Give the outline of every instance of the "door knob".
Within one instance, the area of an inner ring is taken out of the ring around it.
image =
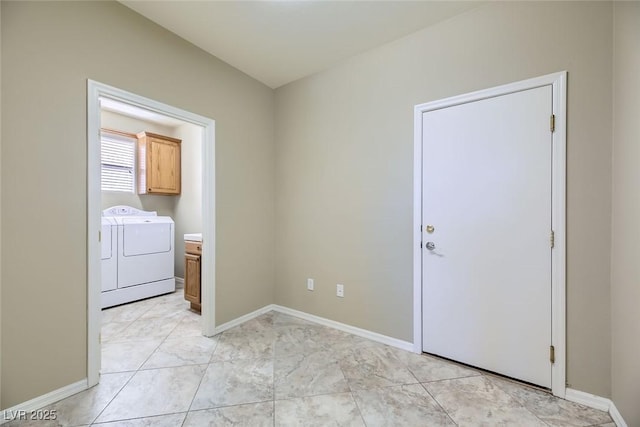
[[[433,251],[435,248],[435,244],[432,242],[427,242],[426,244],[426,248],[431,251]]]
[[[435,229],[433,225],[427,225],[426,228],[426,232],[431,234],[432,233],[436,230]]]

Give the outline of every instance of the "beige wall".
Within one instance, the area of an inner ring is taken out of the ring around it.
[[[171,216],[175,222],[175,277],[184,278],[184,233],[202,232],[202,128],[186,122],[178,126],[167,126],[107,111],[101,111],[101,126],[107,128],[133,133],[147,131],[177,138],[181,140],[181,154],[182,188],[180,196],[142,195],[117,192],[102,192],[102,209],[117,205],[127,205],[149,211],[157,211],[158,215]]]
[[[611,292],[612,342],[612,398],[628,426],[640,426],[640,366],[637,361],[640,350],[640,264],[638,260],[640,249],[640,130],[638,123],[640,111],[640,2],[616,2],[614,6],[614,89],[613,201],[612,277]]]
[[[0,172],[0,402],[2,402],[2,372],[1,368],[2,364],[2,279],[2,250],[1,252],[2,244],[1,224],[2,222],[1,214],[2,210],[2,199],[1,170]],[[2,106],[2,89],[0,83],[0,154],[2,150]],[[1,21],[2,23],[1,12],[2,8],[0,6],[0,81],[1,83],[2,57],[1,49],[2,43],[2,30]],[[0,155],[0,166],[2,162],[1,155]],[[2,409],[1,403],[0,405],[0,409]]]
[[[610,397],[610,298],[611,90],[612,5],[606,3],[494,2],[346,61],[323,72],[279,88],[276,92],[276,303],[405,340],[412,341],[412,261],[413,105],[563,70],[568,70],[568,208],[567,309],[568,355],[567,378],[572,388]],[[315,278],[316,291],[308,292],[304,285],[307,277]],[[335,283],[345,284],[345,298],[335,296]]]
[[[202,233],[202,132],[203,128],[189,124],[184,124],[176,129],[176,134],[182,141],[181,161],[182,183],[182,191],[176,202],[174,218],[175,222],[176,247],[175,256],[175,275],[184,279],[184,233]]]
[[[274,261],[273,257],[274,201],[273,91],[115,2],[2,2],[2,11],[2,207],[2,246],[12,248],[2,253],[2,408],[9,407],[86,378],[86,249],[87,239],[86,82],[88,78],[127,90],[216,120],[216,322],[222,323],[273,302]]]

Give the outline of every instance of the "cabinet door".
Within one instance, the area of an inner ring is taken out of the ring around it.
[[[181,173],[180,144],[173,141],[153,137],[149,137],[147,143],[147,193],[180,194],[181,186]]]
[[[185,272],[184,295],[186,300],[199,305],[201,301],[200,288],[200,255],[185,254]]]

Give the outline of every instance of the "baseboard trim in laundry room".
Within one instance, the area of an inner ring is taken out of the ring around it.
[[[183,289],[184,287],[184,279],[179,277],[175,277],[175,288],[178,289]]]

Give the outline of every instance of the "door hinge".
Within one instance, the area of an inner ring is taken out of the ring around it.
[[[555,131],[555,115],[551,115],[550,120],[550,131],[553,132]]]
[[[550,347],[550,361],[551,363],[555,363],[555,349],[553,345],[551,346]]]
[[[555,234],[553,230],[551,230],[550,239],[550,244],[551,248],[554,248],[555,242]]]
[[[98,241],[101,242],[101,231],[99,231],[98,236]]]

